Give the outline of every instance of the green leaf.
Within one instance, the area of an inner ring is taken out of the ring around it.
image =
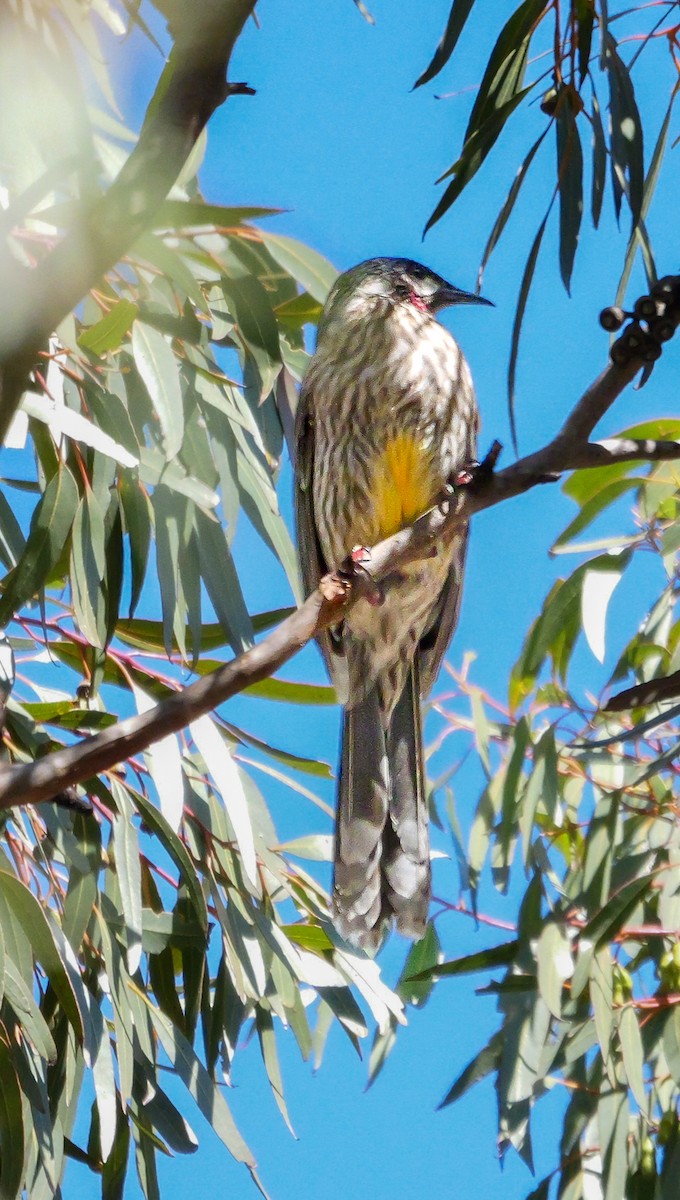
[[[193,1154],[197,1149],[199,1143],[191,1127],[163,1090],[157,1084],[153,1093],[145,1102],[144,1109],[155,1129],[174,1152],[181,1154]]]
[[[570,294],[572,272],[578,241],[583,209],[583,157],[576,115],[569,101],[570,97],[568,93],[563,103],[559,104],[556,116],[557,164],[560,206],[560,245],[559,254],[561,275],[566,291]]]
[[[79,1008],[74,989],[60,954],[51,929],[40,904],[33,894],[14,875],[0,868],[0,892],[29,940],[36,958],[44,969],[79,1042],[82,1043],[84,1035],[83,1016]]]
[[[269,296],[257,278],[250,276],[235,278],[223,278],[222,284],[242,338],[246,352],[251,356],[257,368],[260,383],[259,400],[263,401],[270,391],[282,364],[280,351],[278,328]]]
[[[546,10],[545,0],[524,0],[507,21],[500,34],[489,58],[469,120],[465,136],[466,141],[490,116],[521,90],[530,41]]]
[[[129,1002],[127,992],[127,974],[120,945],[109,926],[106,915],[100,909],[95,915],[102,947],[103,959],[111,991],[111,999],[113,1010],[113,1023],[116,1039],[116,1050],[118,1073],[122,1103],[127,1105],[132,1093],[134,1068],[133,1047],[136,1056],[154,1062],[153,1054],[144,1053],[149,1050],[146,1014],[140,1031],[136,1029],[136,1017]],[[103,908],[107,897],[102,897]]]
[[[319,997],[327,1004],[334,1016],[348,1035],[355,1049],[359,1052],[359,1046],[358,1039],[367,1036],[368,1030],[365,1019],[349,987],[318,987]]]
[[[102,319],[82,332],[78,338],[78,345],[96,356],[100,356],[112,350],[116,349],[121,345],[137,316],[138,306],[130,300],[122,299],[116,303]]]
[[[600,107],[597,97],[593,91],[592,110],[593,154],[591,208],[592,219],[594,228],[598,228],[603,203],[607,161],[607,151]]]
[[[33,597],[45,584],[50,573],[61,556],[68,539],[79,501],[78,490],[73,476],[67,467],[60,464],[55,474],[50,480],[31,520],[30,530],[24,551],[17,566],[5,580],[5,590],[0,599],[0,627],[4,626],[25,602]]]
[[[499,966],[509,965],[515,961],[518,949],[518,943],[516,939],[484,950],[475,952],[457,959],[433,965],[407,978],[406,982],[410,983],[489,970]]]
[[[122,513],[117,497],[114,497],[109,508],[106,523],[108,533],[105,549],[106,573],[103,583],[105,598],[105,644],[108,646],[114,634],[120,611],[124,571],[124,557]],[[115,515],[111,521],[111,512]]]
[[[497,829],[497,843],[499,859],[507,870],[511,859],[511,848],[516,835],[517,815],[520,810],[523,791],[526,780],[523,769],[528,747],[533,750],[529,723],[526,717],[520,717],[513,731],[510,756],[506,763],[503,784],[500,825]]]
[[[667,109],[658,136],[644,183],[640,214],[640,223],[646,219],[665,155],[669,128],[674,104],[680,89],[677,84],[672,91]],[[626,252],[623,268],[616,295],[616,304],[622,303],[626,290],[638,247],[642,240],[640,229],[636,225],[631,234]]]
[[[576,22],[575,29],[575,36],[578,49],[579,75],[579,81],[582,85],[588,73],[595,13],[595,6],[592,0],[576,0],[575,11]]]
[[[453,204],[480,168],[500,135],[508,119],[532,89],[532,85],[525,89],[518,91],[497,108],[492,108],[486,119],[467,136],[460,157],[441,179],[453,174],[453,179],[444,192],[425,226],[424,234],[436,223]]]
[[[292,300],[276,306],[274,311],[277,321],[296,329],[308,323],[317,324],[322,312],[322,304],[307,293],[303,293]]]
[[[134,809],[127,791],[114,779],[111,785],[118,812],[112,817],[113,837],[116,870],[125,925],[125,943],[127,950],[127,967],[131,976],[135,973],[141,961],[142,945],[142,911],[140,854],[137,831],[133,823]]]
[[[470,692],[470,701],[474,732],[475,746],[487,779],[491,779],[491,768],[489,754],[489,748],[492,732],[490,723],[487,718],[481,692],[478,688],[472,688]]]
[[[646,875],[632,879],[617,890],[606,905],[586,924],[581,934],[582,938],[589,940],[597,947],[603,946],[612,939],[622,926],[629,915],[635,908],[644,892],[651,888],[650,876]]]
[[[601,1092],[598,1105],[598,1123],[600,1135],[600,1152],[602,1156],[603,1195],[605,1200],[620,1200],[626,1193],[626,1181],[628,1173],[627,1146],[629,1127],[629,1111],[627,1094],[625,1090],[606,1089]]]
[[[205,203],[201,200],[172,200],[166,199],[155,212],[154,219],[154,228],[159,229],[167,228],[171,230],[203,228],[208,227],[226,230],[254,218],[258,219],[280,213],[282,209],[251,206],[241,207],[229,207]]]
[[[228,731],[240,744],[252,747],[286,766],[307,774],[320,778],[330,779],[334,778],[333,772],[327,762],[303,757],[279,748],[228,722],[224,722],[225,727]]]
[[[253,645],[254,637],[252,623],[249,616],[227,538],[220,524],[199,511],[196,516],[196,531],[199,549],[201,574],[215,612],[235,654],[242,653]]]
[[[120,1111],[114,1073],[113,1059],[108,1026],[103,1019],[99,1007],[95,1005],[91,1010],[91,1032],[89,1050],[99,1123],[102,1158],[106,1162],[115,1150],[115,1132],[117,1117]]]
[[[300,924],[286,925],[281,927],[282,933],[292,942],[320,955],[332,951],[333,943],[324,929],[320,926]]]
[[[607,609],[614,591],[621,579],[629,558],[627,554],[609,556],[611,561],[607,562],[601,557],[596,560],[598,567],[586,570],[583,577],[581,600],[581,610],[583,631],[592,653],[601,664],[605,660],[605,630]]]
[[[224,803],[241,855],[241,866],[252,896],[260,896],[262,891],[258,870],[253,827],[245,790],[234,759],[211,716],[203,716],[193,721],[190,726],[191,735]]]
[[[16,1200],[21,1193],[24,1170],[24,1131],[21,1090],[15,1067],[12,1061],[11,1050],[6,1040],[7,1034],[3,1030],[0,1036],[0,1200]]]
[[[173,1069],[192,1095],[202,1113],[217,1135],[236,1160],[254,1169],[256,1163],[235,1124],[221,1090],[215,1085],[184,1035],[151,1003],[145,994],[130,983],[131,987],[147,1005],[154,1028]]]
[[[397,1022],[393,1018],[385,1028],[376,1028],[368,1064],[367,1081],[366,1088],[371,1087],[382,1070],[396,1043]]]
[[[178,870],[193,904],[194,911],[202,929],[208,930],[208,917],[205,899],[199,877],[183,842],[172,829],[160,811],[141,792],[127,788],[144,823],[159,840],[167,854]]]
[[[439,73],[452,55],[473,6],[475,0],[453,0],[446,28],[430,63],[414,84],[414,89],[430,81]]]
[[[153,492],[152,501],[156,538],[156,558],[163,619],[163,637],[167,655],[171,656],[173,644],[177,642],[182,658],[186,657],[187,646],[184,640],[187,612],[187,604],[179,569],[180,554],[190,533],[191,516],[185,499],[160,483]]]
[[[97,880],[97,872],[93,870],[84,873],[71,869],[67,893],[65,898],[62,928],[74,951],[78,952],[90,919],[98,893]]]
[[[102,1200],[123,1200],[126,1173],[128,1161],[130,1137],[130,1128],[127,1116],[118,1110],[112,1151],[105,1162],[102,1171]]]
[[[417,1007],[424,1006],[431,993],[437,967],[441,957],[441,949],[439,939],[433,922],[429,922],[424,936],[414,943],[408,954],[395,989],[399,997],[407,1004]],[[424,972],[425,978],[421,978]]]
[[[122,445],[132,461],[123,464],[122,456],[116,456],[121,465],[134,467],[138,461],[140,448],[139,441],[126,404],[119,394],[91,386],[86,393],[87,403],[97,427],[109,437],[113,446],[117,444]],[[127,473],[121,470],[119,478],[125,477]],[[136,479],[136,470],[133,477]]]
[[[368,24],[375,25],[375,20],[372,15],[363,2],[363,0],[354,0],[355,5]]]
[[[276,505],[276,497],[270,482],[265,491],[264,481],[254,465],[252,458],[240,445],[236,455],[239,495],[245,512],[257,531],[283,566],[296,600],[300,602],[304,599],[301,590],[296,552],[286,525]]]
[[[320,304],[324,303],[337,276],[338,272],[326,258],[303,243],[287,236],[271,234],[266,231],[260,231],[261,239],[277,263],[287,272]]]
[[[559,795],[558,786],[557,755],[554,729],[550,726],[541,736],[533,751],[533,768],[520,803],[519,826],[524,844],[524,859],[525,867],[529,866],[531,851],[531,840],[535,816],[540,804],[552,819],[554,819]]]
[[[501,1060],[503,1045],[503,1033],[499,1030],[493,1036],[488,1044],[470,1062],[461,1073],[437,1107],[441,1109],[454,1102],[466,1093],[473,1086],[491,1073],[499,1068]]]
[[[0,927],[0,1004],[1,1006],[5,993],[5,981],[6,963],[5,944],[1,926]]]
[[[647,1108],[647,1096],[643,1076],[644,1054],[642,1040],[637,1016],[634,1008],[628,1004],[621,1012],[618,1033],[626,1076],[633,1095],[642,1112]]]
[[[527,1195],[526,1200],[549,1200],[549,1192],[553,1177],[551,1172],[547,1177],[545,1177],[531,1193]]]
[[[606,480],[606,475],[597,491],[582,503],[580,511],[559,536],[551,549],[551,553],[568,543],[586,528],[607,508],[628,491],[639,486],[642,481],[638,477],[630,478]]]
[[[73,730],[106,728],[115,723],[117,719],[115,715],[95,710],[89,710],[81,708],[78,702],[69,700],[40,703],[25,703],[21,708],[26,712],[39,724],[45,723],[52,724],[60,728]]]
[[[157,1139],[153,1132],[150,1122],[146,1120],[146,1111],[133,1100],[130,1106],[131,1132],[135,1142],[135,1159],[139,1184],[145,1200],[161,1200],[156,1161],[156,1150],[165,1150],[164,1142],[157,1146]]]
[[[623,189],[618,172],[628,183],[628,198],[634,225],[640,221],[644,189],[644,166],[643,129],[635,97],[634,87],[628,69],[619,56],[615,41],[611,35],[607,34],[603,38],[606,56],[605,63],[610,87],[612,184],[617,218],[620,212]]]
[[[547,655],[551,654],[557,665],[559,649],[565,638],[570,646],[580,627],[580,605],[582,582],[586,565],[577,568],[566,580],[557,580],[545,599],[541,613],[528,633],[519,659],[512,671],[509,690],[511,707],[521,703],[530,690]],[[559,663],[562,677],[568,663],[568,659]]]
[[[199,313],[208,315],[208,305],[197,274],[205,275],[211,280],[217,276],[219,270],[213,265],[209,268],[205,268],[203,258],[196,256],[194,242],[189,242],[188,246],[181,243],[176,248],[159,236],[147,231],[135,243],[135,255],[145,262],[150,264],[175,285],[177,290],[191,300],[193,307],[193,319]],[[179,321],[176,336],[181,337],[182,326]],[[149,315],[147,309],[144,315]]]
[[[184,795],[184,780],[180,745],[176,734],[170,733],[151,743],[146,749],[144,754],[149,773],[157,791],[162,814],[174,832],[178,831],[183,817]],[[142,713],[153,709],[157,702],[132,681],[132,688],[138,713]]]
[[[547,128],[539,137],[528,152],[519,169],[504,203],[497,217],[484,250],[478,274],[478,285],[481,286],[482,277],[487,264],[505,228],[533,160],[547,133]]]
[[[672,1005],[665,1018],[663,1029],[663,1049],[670,1073],[676,1084],[680,1084],[680,1010],[677,1005]]]
[[[0,561],[9,570],[16,566],[21,558],[26,544],[24,535],[20,527],[13,510],[5,496],[4,491],[0,490]]]
[[[262,1057],[275,1101],[280,1112],[291,1134],[295,1137],[295,1132],[290,1121],[283,1090],[283,1084],[278,1056],[274,1027],[271,1012],[260,1005],[255,1008],[255,1021]]]
[[[71,583],[75,617],[80,630],[91,645],[103,648],[106,642],[106,605],[105,582],[107,578],[105,547],[105,532],[104,515],[93,491],[88,486],[79,504],[73,524],[71,540]]]
[[[21,403],[21,410],[36,420],[46,425],[55,443],[60,442],[63,436],[88,446],[126,467],[135,467],[138,463],[137,456],[128,452],[124,445],[115,438],[111,437],[81,413],[65,405],[55,405],[46,397],[29,391],[24,394]],[[95,388],[90,388],[90,395],[94,394]]]
[[[548,921],[544,926],[539,936],[536,948],[537,972],[539,991],[552,1015],[559,1020],[562,1016],[562,990],[565,982],[573,973],[573,965],[569,939],[564,926],[553,921]]]
[[[142,590],[149,560],[149,550],[151,543],[151,525],[152,511],[148,495],[138,483],[130,478],[126,473],[122,473],[120,481],[120,500],[130,552],[131,579],[130,588],[130,606],[128,616],[132,616],[137,607]]]
[[[334,690],[331,686],[309,684],[272,678],[249,685],[245,690],[245,694],[277,702],[302,704],[314,706],[323,705],[334,705],[338,702]]]
[[[515,416],[515,394],[516,372],[520,336],[527,302],[543,237],[554,199],[553,197],[533,241],[522,277],[513,327],[510,357],[508,369],[508,400],[509,418],[513,444],[517,452],[517,432]]]
[[[184,429],[184,414],[177,360],[166,337],[151,326],[138,320],[133,324],[132,337],[132,351],[136,367],[148,393],[161,429],[166,461],[170,461],[176,457],[181,449]]]
[[[32,1043],[38,1053],[50,1064],[57,1059],[57,1048],[47,1023],[27,986],[13,962],[8,958],[6,962],[4,995],[7,1003],[12,1009],[21,1025],[22,1032]]]

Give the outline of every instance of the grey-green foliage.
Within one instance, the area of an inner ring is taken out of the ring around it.
[[[12,433],[22,471],[3,481],[0,503],[0,625],[8,628],[25,682],[14,689],[5,714],[5,757],[24,763],[157,702],[185,682],[188,671],[209,671],[227,654],[245,649],[284,612],[249,614],[231,552],[236,523],[244,512],[261,538],[263,564],[273,555],[288,577],[291,603],[299,588],[293,547],[275,493],[284,436],[279,410],[294,394],[306,361],[302,326],[315,319],[336,273],[327,261],[298,243],[250,221],[273,216],[270,210],[205,204],[189,167],[142,237],[53,333]],[[403,1003],[380,982],[377,966],[339,943],[329,922],[326,895],[315,879],[285,855],[262,795],[240,759],[252,746],[284,782],[289,768],[327,779],[328,764],[292,754],[215,715],[196,720],[184,737],[168,736],[139,760],[87,784],[95,808],[91,815],[48,805],[3,814],[0,876],[0,1195],[57,1196],[69,1158],[100,1174],[105,1200],[120,1196],[132,1160],[148,1200],[157,1195],[156,1153],[192,1153],[198,1144],[190,1125],[192,1104],[205,1115],[231,1154],[255,1175],[255,1158],[239,1132],[224,1093],[243,1028],[256,1028],[266,1074],[286,1120],[276,1043],[285,1028],[303,1056],[321,1060],[328,1029],[336,1020],[355,1045],[374,1021],[381,1029],[403,1020]],[[1,58],[14,90],[3,121],[4,250],[24,265],[48,252],[65,226],[77,228],[87,201],[119,167],[135,140],[107,107],[85,104],[86,60],[107,102],[112,94],[95,35],[102,19],[114,35],[124,32],[125,6],[62,4],[9,6],[0,20]],[[331,689],[278,680],[259,684],[252,693],[280,703],[333,702]],[[312,837],[295,847],[296,859],[328,857],[327,838]],[[43,669],[29,665],[44,650],[61,669],[47,688]],[[178,1112],[178,1083],[186,1086],[187,1104]],[[80,1102],[82,1090],[95,1098],[90,1114]],[[37,81],[26,64],[41,61]],[[141,600],[153,617],[136,616]]]
[[[669,143],[669,135],[677,93],[677,3],[612,5],[603,0],[567,0],[561,5],[548,0],[525,0],[510,12],[499,32],[475,0],[453,0],[447,25],[431,62],[415,83],[418,87],[453,69],[464,70],[465,39],[474,31],[489,43],[489,55],[468,120],[461,150],[439,181],[447,184],[425,228],[429,228],[451,209],[521,110],[528,148],[521,155],[506,198],[493,225],[481,261],[479,280],[521,196],[535,161],[553,155],[553,168],[544,174],[549,183],[544,195],[523,196],[531,223],[540,213],[519,286],[508,373],[509,412],[514,429],[515,374],[523,319],[546,228],[557,201],[559,212],[559,267],[563,285],[569,293],[585,209],[597,230],[608,190],[617,222],[626,212],[630,218],[630,232],[622,266],[617,303],[622,301],[638,250],[650,285],[656,279],[656,268],[646,221]],[[637,88],[640,73],[653,59],[654,87],[646,80]],[[659,129],[652,127],[651,102],[665,110]]]
[[[680,752],[680,645],[679,594],[680,467],[670,462],[574,472],[563,487],[578,506],[578,514],[555,543],[554,553],[586,555],[583,563],[555,583],[528,633],[509,682],[506,717],[468,681],[460,686],[470,708],[474,738],[487,766],[487,780],[472,819],[463,861],[475,911],[488,905],[487,879],[504,894],[513,872],[527,879],[515,929],[494,941],[489,930],[485,949],[459,959],[412,969],[413,982],[452,988],[454,976],[481,972],[485,993],[497,996],[498,1024],[486,1046],[469,1048],[469,1060],[441,1103],[452,1104],[484,1077],[494,1079],[498,1106],[498,1137],[501,1154],[511,1147],[532,1166],[531,1118],[549,1089],[564,1088],[563,1128],[552,1171],[531,1193],[532,1197],[662,1198],[674,1194],[677,1184],[680,1084],[680,850],[678,763]],[[608,602],[619,583],[654,556],[658,594],[648,610],[630,605],[627,641],[618,650],[599,697],[583,697],[573,659],[578,652],[604,659]],[[680,438],[680,422],[666,418],[625,431],[634,437]],[[605,705],[632,679],[638,684],[638,708]],[[590,524],[605,513],[621,532],[591,537]],[[471,721],[451,706],[449,718],[460,739]],[[632,498],[634,520],[619,499]],[[664,698],[654,698],[653,680]]]

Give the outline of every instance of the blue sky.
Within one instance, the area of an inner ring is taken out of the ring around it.
[[[288,209],[271,226],[313,245],[342,269],[375,254],[417,257],[463,288],[473,289],[482,248],[523,153],[543,121],[537,106],[517,121],[453,212],[421,242],[422,229],[439,193],[433,182],[456,158],[474,92],[507,3],[486,0],[472,20],[454,63],[433,83],[412,94],[411,85],[430,59],[448,14],[451,0],[432,0],[427,4],[374,0],[375,27],[365,24],[350,0],[262,0],[259,31],[251,22],[236,50],[230,76],[253,84],[258,95],[231,100],[212,121],[201,179],[205,196],[214,202],[270,205]],[[510,1154],[501,1178],[494,1148],[495,1116],[492,1088],[482,1085],[455,1107],[435,1114],[435,1104],[494,1027],[494,1002],[464,980],[440,985],[425,1010],[414,1015],[375,1086],[364,1095],[366,1071],[338,1029],[332,1032],[322,1070],[315,1077],[285,1037],[280,1045],[289,1111],[300,1140],[292,1141],[275,1108],[255,1043],[240,1052],[230,1101],[274,1200],[316,1195],[333,1200],[367,1192],[373,1200],[420,1195],[524,1196],[532,1187],[527,1170]],[[474,523],[462,616],[449,658],[455,666],[472,650],[474,680],[502,699],[524,635],[553,579],[577,563],[548,557],[549,546],[574,513],[570,502],[553,485],[480,515]],[[597,327],[597,312],[614,298],[626,232],[618,233],[607,202],[604,229],[593,238],[586,213],[571,302],[558,279],[555,219],[549,230],[527,315],[518,379],[518,421],[521,450],[526,452],[546,441],[586,385],[605,365],[608,339]],[[506,407],[505,377],[517,291],[526,255],[548,199],[555,147],[549,136],[521,204],[486,274],[484,292],[497,308],[450,310],[443,318],[459,339],[471,364],[483,420],[481,448],[498,436],[511,459]],[[230,706],[229,717],[292,750],[335,761],[338,711],[283,710],[242,699]],[[253,1194],[247,1179],[197,1116],[187,1113],[202,1141],[197,1156],[159,1163],[166,1196],[219,1188],[238,1197]],[[607,425],[609,432],[650,416],[677,413],[678,355],[666,355],[648,388],[622,396]],[[254,611],[290,602],[286,581],[258,549],[244,526],[236,542],[247,598]],[[282,835],[329,830],[323,816],[290,792],[257,776]],[[632,630],[658,582],[652,572],[622,583],[612,602],[613,642]],[[451,957],[501,941],[503,934],[452,914],[439,924],[445,951]],[[552,1165],[560,1097],[540,1102],[534,1134],[538,1176]],[[147,52],[123,73],[129,111],[138,113],[161,64]],[[652,216],[651,224],[661,272],[678,269],[673,222]],[[602,668],[584,647],[576,658],[575,685],[597,691],[613,653]],[[521,879],[503,899],[485,882],[480,909],[512,921]],[[478,782],[470,772],[456,786],[456,803],[465,828],[475,808]],[[323,679],[320,659],[311,648],[287,669],[288,677]],[[680,191],[675,150],[658,187],[658,210]],[[395,937],[382,956],[388,978],[399,972],[406,945]],[[456,868],[442,864],[437,885],[457,899]],[[659,76],[640,72],[641,96],[654,105]],[[282,509],[290,517],[291,471],[284,464],[280,487]],[[76,1179],[83,1195],[96,1195],[98,1183],[79,1169]],[[657,106],[654,135],[664,112]]]

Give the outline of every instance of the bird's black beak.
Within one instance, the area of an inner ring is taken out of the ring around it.
[[[479,295],[467,292],[449,284],[445,284],[435,291],[433,299],[433,308],[437,310],[448,306],[466,304],[478,304],[488,306],[494,306],[493,302]]]

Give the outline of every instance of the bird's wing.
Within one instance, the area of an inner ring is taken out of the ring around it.
[[[419,653],[421,695],[426,696],[434,684],[444,656],[456,626],[459,613],[468,541],[468,528],[467,526],[455,537],[451,566],[445,583],[434,611],[432,621],[421,639]]]
[[[321,578],[329,569],[320,545],[314,515],[314,426],[310,394],[303,385],[296,414],[295,431],[295,512],[298,552],[305,596],[316,590]],[[334,631],[326,630],[317,639],[340,703],[345,701],[348,689],[347,666],[341,637]]]

